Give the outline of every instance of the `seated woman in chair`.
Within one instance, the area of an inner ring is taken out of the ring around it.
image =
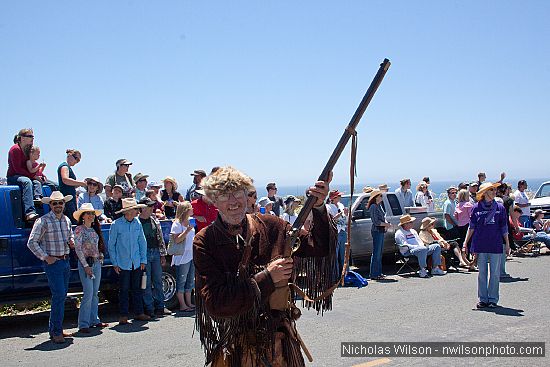
[[[522,210],[519,206],[515,205],[510,213],[509,221],[510,227],[510,233],[512,237],[515,241],[523,241],[532,240],[536,242],[541,242],[545,244],[547,248],[550,248],[550,236],[543,232],[537,232],[534,229],[521,227],[519,219],[522,215]]]
[[[422,220],[420,230],[419,236],[426,246],[437,242],[441,247],[443,249],[448,251],[452,249],[452,251],[458,259],[460,264],[458,265],[462,268],[468,268],[472,270],[473,266],[465,257],[462,253],[460,248],[458,244],[454,241],[448,242],[441,236],[435,227],[435,218],[426,217]]]
[[[544,220],[544,211],[541,209],[536,209],[533,215],[533,226],[536,232],[540,232],[549,233],[550,231],[550,220]]]

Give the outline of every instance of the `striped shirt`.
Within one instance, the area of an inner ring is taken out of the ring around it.
[[[68,243],[69,240],[74,241],[74,236],[69,218],[64,215],[58,220],[52,210],[50,212],[38,219],[36,221],[31,231],[27,245],[36,257],[44,261],[47,256],[61,256],[69,254],[70,250]]]

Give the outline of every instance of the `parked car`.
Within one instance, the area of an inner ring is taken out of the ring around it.
[[[529,201],[531,205],[530,209],[532,213],[533,212],[538,209],[542,209],[545,212],[544,217],[546,218],[550,218],[550,181],[545,181],[547,182],[542,183],[536,192],[533,198]]]
[[[442,212],[434,212],[428,213],[427,207],[419,207],[403,208],[400,203],[395,193],[388,192],[383,194],[383,199],[382,204],[386,212],[387,219],[393,226],[385,233],[383,252],[383,257],[393,260],[396,252],[394,236],[398,229],[399,219],[404,213],[408,213],[414,216],[416,219],[414,227],[418,232],[422,219],[428,216],[436,218],[436,228],[443,227],[443,216]],[[361,193],[356,196],[353,202],[351,210],[352,216],[351,244],[352,258],[355,260],[360,260],[369,259],[372,253],[373,243],[371,232],[372,221],[366,208],[370,194]],[[349,203],[349,195],[346,198],[342,196],[342,202]]]
[[[27,244],[31,229],[30,225],[23,220],[22,202],[19,186],[0,186],[0,304],[20,303],[50,297],[50,292],[46,276],[43,269],[43,262],[39,259],[28,249]],[[102,269],[101,291],[109,301],[114,301],[118,300],[118,275],[115,273],[107,252]],[[173,307],[177,305],[175,268],[170,267],[171,259],[167,257],[167,265],[163,270],[163,288],[164,296],[167,307]],[[73,249],[70,254],[71,273],[69,283],[69,292],[81,292],[82,288],[78,272],[76,255]],[[172,222],[170,220],[160,221],[166,243],[168,242]],[[101,224],[102,231],[106,244],[109,237],[110,224]],[[49,206],[39,204],[41,215],[49,212]]]

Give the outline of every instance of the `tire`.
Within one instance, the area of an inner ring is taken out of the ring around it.
[[[176,277],[176,272],[175,267],[170,266],[163,269],[162,279],[164,299],[165,305],[166,308],[173,309],[179,306],[179,303],[177,298]]]

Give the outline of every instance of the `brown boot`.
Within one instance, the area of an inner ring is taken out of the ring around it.
[[[136,320],[143,321],[147,321],[151,320],[151,317],[148,315],[141,313],[143,314],[138,315],[135,317],[133,318]]]
[[[128,324],[128,317],[126,316],[120,316],[119,319],[119,325],[123,325]]]

